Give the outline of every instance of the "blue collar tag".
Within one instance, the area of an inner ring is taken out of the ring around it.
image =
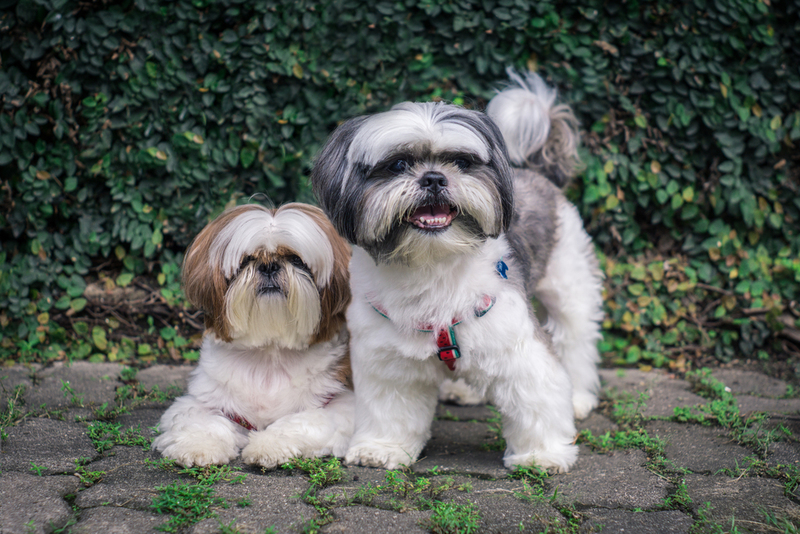
[[[504,262],[502,258],[497,262],[496,267],[496,269],[498,273],[503,279],[507,279],[508,278],[507,273],[508,269],[508,265]]]

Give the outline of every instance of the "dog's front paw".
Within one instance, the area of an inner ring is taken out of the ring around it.
[[[517,467],[525,467],[535,465],[552,473],[566,473],[570,469],[577,459],[578,451],[578,447],[574,445],[565,445],[556,449],[537,451],[529,453],[508,455],[504,457],[504,464],[507,469],[513,469]]]
[[[580,420],[586,418],[595,407],[597,407],[599,401],[597,395],[593,393],[585,391],[581,392],[577,391],[573,393],[573,406],[575,418]]]
[[[238,449],[234,443],[226,443],[225,440],[198,436],[189,436],[183,435],[172,439],[168,434],[164,434],[154,441],[154,448],[161,450],[163,456],[174,460],[184,467],[216,465],[226,464],[238,456]]]
[[[252,434],[249,444],[242,451],[242,459],[244,463],[261,466],[262,468],[271,469],[288,462],[292,459],[303,455],[299,447],[295,444],[286,436],[278,436],[267,431]]]
[[[416,455],[411,454],[401,447],[396,445],[386,445],[367,444],[363,445],[357,445],[350,448],[345,457],[345,463],[348,465],[358,465],[390,469],[395,469],[403,465],[407,466],[413,464],[416,460]]]

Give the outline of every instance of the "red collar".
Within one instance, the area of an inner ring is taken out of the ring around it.
[[[245,418],[237,414],[233,414],[223,411],[223,415],[228,419],[236,424],[237,424],[250,431],[254,431],[258,429],[253,425]]]
[[[223,415],[232,422],[241,426],[247,430],[252,431],[257,430],[257,427],[251,423],[245,418],[238,414],[234,414],[223,411]],[[323,404],[319,407],[324,408],[337,396],[336,392],[331,394],[327,395],[323,398]]]
[[[461,357],[460,349],[457,343],[454,327],[461,323],[463,319],[453,318],[450,325],[436,329],[430,324],[421,324],[417,326],[416,330],[420,332],[435,333],[434,337],[436,342],[438,358],[445,363],[451,371],[455,371],[455,361]],[[496,301],[495,296],[483,295],[480,302],[475,307],[474,312],[475,316],[479,318],[485,315],[492,308]],[[388,320],[390,319],[384,309],[380,305],[367,300],[374,310]]]

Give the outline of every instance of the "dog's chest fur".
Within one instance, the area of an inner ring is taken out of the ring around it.
[[[189,385],[189,393],[210,407],[228,413],[241,415],[257,426],[266,425],[288,414],[320,406],[334,394],[344,389],[339,373],[346,351],[346,344],[339,339],[314,345],[304,351],[299,357],[284,349],[277,350],[263,349],[237,349],[208,335],[205,340],[203,357],[193,379]]]

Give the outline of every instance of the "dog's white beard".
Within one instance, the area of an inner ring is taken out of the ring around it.
[[[477,235],[469,231],[458,221],[454,221],[450,227],[441,233],[430,235],[424,234],[411,228],[404,232],[397,245],[389,257],[390,262],[395,260],[414,267],[421,267],[439,264],[450,256],[467,254],[475,252],[485,241],[485,237]]]
[[[256,289],[258,285],[257,274],[252,268],[242,272],[226,293],[225,312],[234,342],[249,347],[260,347],[272,344],[291,349],[306,349],[319,324],[321,316],[321,308],[319,295],[313,281],[307,276],[289,267],[286,274],[288,281],[287,297],[281,294],[269,294],[259,295]]]

